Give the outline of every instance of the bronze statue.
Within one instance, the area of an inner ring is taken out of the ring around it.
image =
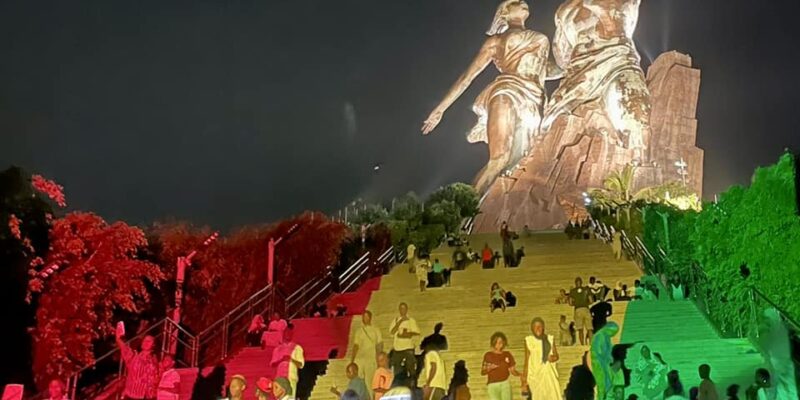
[[[525,28],[525,23],[529,16],[528,4],[521,0],[505,0],[498,8],[493,22],[487,33],[488,37],[474,60],[426,120],[422,129],[424,134],[431,133],[441,120],[443,113],[469,86],[472,82],[492,61],[501,74],[477,97],[472,109],[478,115],[478,122],[467,136],[470,143],[487,142],[489,147],[489,161],[476,178],[474,184],[479,193],[485,192],[494,180],[504,171],[514,167],[530,148],[534,138],[539,134],[541,111],[545,97],[544,84],[550,43],[545,35]]]
[[[587,109],[600,108],[616,130],[618,142],[625,147],[634,150],[638,161],[642,161],[650,134],[650,96],[640,64],[640,58],[632,38],[638,19],[640,0],[566,0],[556,12],[556,31],[553,43],[553,53],[556,62],[565,74],[558,88],[553,94],[545,109],[542,125],[543,131],[547,131],[556,119],[563,114],[574,114],[582,106],[586,106],[580,113],[586,114]]]

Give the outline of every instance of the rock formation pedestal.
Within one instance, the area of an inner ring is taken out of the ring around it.
[[[511,175],[498,178],[486,193],[481,204],[481,212],[474,221],[474,232],[496,232],[503,221],[508,221],[511,230],[521,230],[526,224],[531,230],[562,229],[570,219],[585,214],[583,195],[589,188],[602,188],[604,179],[612,172],[620,170],[633,161],[635,155],[620,142],[612,126],[598,105],[589,104],[579,107],[573,115],[560,117],[546,134],[542,135]],[[675,52],[668,52],[659,56],[648,70],[647,82],[651,97],[651,135],[648,148],[649,161],[636,170],[636,189],[684,179],[676,165],[682,159],[686,164],[686,183],[698,196],[702,196],[703,151],[696,147],[697,120],[696,113],[700,83],[700,70],[692,67],[691,57]]]

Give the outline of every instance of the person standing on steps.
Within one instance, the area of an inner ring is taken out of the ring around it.
[[[711,367],[707,364],[703,364],[698,367],[698,372],[701,379],[701,382],[698,389],[698,400],[718,400],[719,398],[716,386],[710,377],[711,371]]]
[[[383,340],[380,330],[372,324],[372,313],[367,309],[362,316],[362,327],[355,332],[354,340],[354,344],[352,349],[351,362],[358,366],[359,376],[370,383],[377,367],[377,355],[383,351]]]
[[[389,367],[389,362],[388,355],[384,352],[380,352],[377,356],[377,363],[378,367],[371,379],[371,388],[374,394],[374,400],[380,400],[391,388],[394,377]]]
[[[406,303],[400,303],[398,308],[399,316],[395,317],[390,326],[390,333],[393,339],[393,349],[390,356],[393,373],[397,376],[401,370],[405,370],[410,378],[414,378],[416,374],[416,368],[415,347],[414,338],[420,335],[420,330],[416,321],[408,316],[408,307]]]
[[[406,262],[407,262],[409,266],[409,270],[410,274],[415,272],[416,262],[417,262],[416,257],[416,247],[413,243],[409,243],[407,250]]]
[[[416,276],[419,283],[420,292],[424,292],[428,284],[428,274],[431,268],[430,264],[428,260],[420,257],[416,264]]]
[[[351,363],[346,366],[346,376],[348,379],[348,385],[346,391],[352,391],[358,400],[369,400],[370,396],[364,379],[359,376],[360,374],[358,366],[354,363]],[[342,397],[342,394],[336,386],[332,386],[330,390],[332,394],[336,395],[337,398]]]
[[[284,336],[283,341],[273,352],[271,363],[272,366],[277,368],[276,376],[286,378],[290,384],[290,395],[296,393],[299,377],[298,370],[302,368],[305,364],[303,348],[293,341],[294,329],[293,324],[289,324],[284,331]]]
[[[611,303],[604,300],[599,301],[590,308],[590,312],[592,319],[592,331],[595,332],[599,331],[607,322],[609,317],[613,314],[613,307]]]
[[[531,325],[532,335],[525,337],[525,364],[522,376],[522,387],[536,400],[561,400],[562,396],[556,364],[560,358],[554,340],[554,336],[545,334],[545,325],[543,320],[538,317],[532,320]]]
[[[425,354],[424,361],[424,368],[418,380],[418,386],[423,387],[423,398],[426,400],[442,400],[446,394],[447,388],[447,382],[445,365],[439,353],[439,348],[431,344]]]
[[[509,379],[511,375],[518,377],[521,375],[515,368],[515,361],[512,354],[505,350],[507,343],[507,339],[504,333],[500,332],[495,332],[490,339],[491,350],[484,355],[481,371],[481,375],[487,376],[487,387],[489,400],[512,400],[512,387]]]
[[[596,332],[592,338],[590,351],[592,372],[597,386],[598,399],[605,399],[607,394],[611,393],[612,385],[612,376],[611,365],[613,361],[611,338],[619,332],[619,326],[614,322],[609,322]]]
[[[118,324],[115,337],[117,345],[119,346],[126,371],[123,398],[127,400],[147,400],[156,399],[157,395],[157,389],[160,378],[159,369],[159,363],[156,356],[153,352],[155,345],[155,338],[149,335],[145,336],[141,343],[139,352],[132,350],[128,344],[124,342],[124,327]]]
[[[584,286],[581,277],[575,278],[575,287],[570,290],[570,303],[574,308],[574,318],[575,328],[578,332],[580,344],[584,346],[590,338],[591,334],[591,326],[592,320],[589,306],[591,303],[590,297],[590,292],[588,288]]]
[[[458,360],[454,366],[453,375],[450,382],[448,390],[448,400],[471,400],[471,393],[468,385],[469,375],[467,370],[465,360]]]

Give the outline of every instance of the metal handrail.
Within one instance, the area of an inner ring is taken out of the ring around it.
[[[154,324],[124,343],[130,347],[133,342],[141,339],[147,336],[154,336],[163,335],[169,330],[175,329],[187,336],[193,341],[197,339],[193,335],[169,318],[167,317]],[[81,368],[69,375],[66,380],[66,390],[74,400],[76,398],[78,382],[82,374],[91,369],[95,368],[101,363],[122,352],[119,346],[96,358],[92,363]],[[119,376],[121,376],[122,370],[122,362],[120,359]],[[112,382],[118,378],[113,378]]]
[[[267,285],[232,309],[222,317],[195,335],[169,318],[162,319],[126,342],[129,345],[147,335],[162,336],[162,350],[167,351],[170,340],[176,340],[180,348],[183,349],[188,361],[182,363],[190,367],[195,367],[202,362],[200,352],[212,344],[215,339],[221,338],[219,358],[224,358],[229,356],[233,341],[246,331],[250,321],[256,314],[270,314],[274,308],[274,298],[280,291],[271,285]],[[292,319],[319,297],[324,296],[328,297],[333,294],[332,269],[329,265],[322,277],[310,280],[285,298],[284,315]],[[342,292],[349,290],[361,280],[370,270],[369,252],[366,252],[337,278],[340,288],[344,286]],[[78,382],[82,374],[120,352],[118,347],[99,357],[91,364],[81,368],[67,377],[67,390],[71,398],[76,399]],[[393,248],[390,247],[377,258],[377,265],[396,260]],[[111,382],[116,380],[123,374],[123,364],[120,360],[119,372]],[[247,323],[237,326],[247,317]],[[313,291],[312,297],[305,297]],[[303,299],[302,305],[296,306]]]
[[[780,316],[786,320],[795,330],[800,331],[800,323],[782,310],[781,307],[771,300],[762,292],[753,286],[751,289],[754,295],[758,297],[762,300],[769,304],[772,308],[776,310]]]
[[[345,280],[358,268],[359,268],[361,263],[365,262],[365,261],[368,257],[370,253],[366,252],[356,261],[341,274],[340,273],[339,279],[340,281]]]
[[[659,275],[658,271],[652,270],[644,261],[645,257],[654,265],[659,261],[671,265],[675,265],[665,250],[658,244],[655,255],[647,247],[639,236],[634,236],[635,245],[630,247],[626,245],[622,246],[628,251],[628,255],[639,263],[642,270],[649,274]],[[794,330],[800,332],[800,322],[792,318],[776,303],[755,287],[749,287],[749,300],[747,306],[751,315],[751,319],[756,318],[756,297],[770,305]],[[707,281],[709,278],[706,272],[699,265],[693,264],[690,266],[692,275],[701,279],[695,279],[691,282],[681,281],[682,285],[693,292],[691,297],[696,298],[698,290],[708,290],[708,288],[701,288],[701,280]],[[700,307],[710,319],[718,324],[720,329],[732,329],[737,332],[739,337],[746,337],[749,333],[740,326],[728,326],[722,321],[717,320],[716,313],[706,307]],[[598,235],[609,241],[611,237],[609,228],[604,223],[597,223],[596,228]],[[627,238],[626,233],[621,229],[623,238]]]
[[[198,337],[206,335],[210,331],[218,325],[223,322],[226,317],[228,317],[234,313],[239,309],[247,305],[254,299],[266,293],[271,293],[272,285],[268,285],[254,294],[234,308],[221,318],[199,333]]]

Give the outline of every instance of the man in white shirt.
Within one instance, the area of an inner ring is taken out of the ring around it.
[[[418,380],[418,386],[422,386],[425,400],[440,400],[446,395],[447,387],[447,382],[444,363],[436,349],[426,352],[424,360],[424,368],[422,373]]]
[[[399,308],[399,316],[394,318],[390,326],[390,333],[393,338],[393,350],[391,356],[391,364],[395,374],[404,369],[409,372],[409,376],[414,377],[416,373],[415,343],[414,338],[420,335],[420,330],[416,322],[413,318],[408,317],[408,307],[406,303],[400,303]]]
[[[165,354],[161,362],[161,370],[162,372],[157,391],[157,400],[175,400],[179,399],[180,387],[180,375],[174,367],[174,360],[172,356],[168,354]]]
[[[299,379],[298,370],[304,367],[304,352],[302,347],[293,341],[293,334],[294,328],[292,324],[288,324],[287,328],[284,331],[284,337],[283,341],[273,352],[271,365],[277,367],[276,376],[287,378],[291,385],[290,393],[296,393],[297,383]]]

